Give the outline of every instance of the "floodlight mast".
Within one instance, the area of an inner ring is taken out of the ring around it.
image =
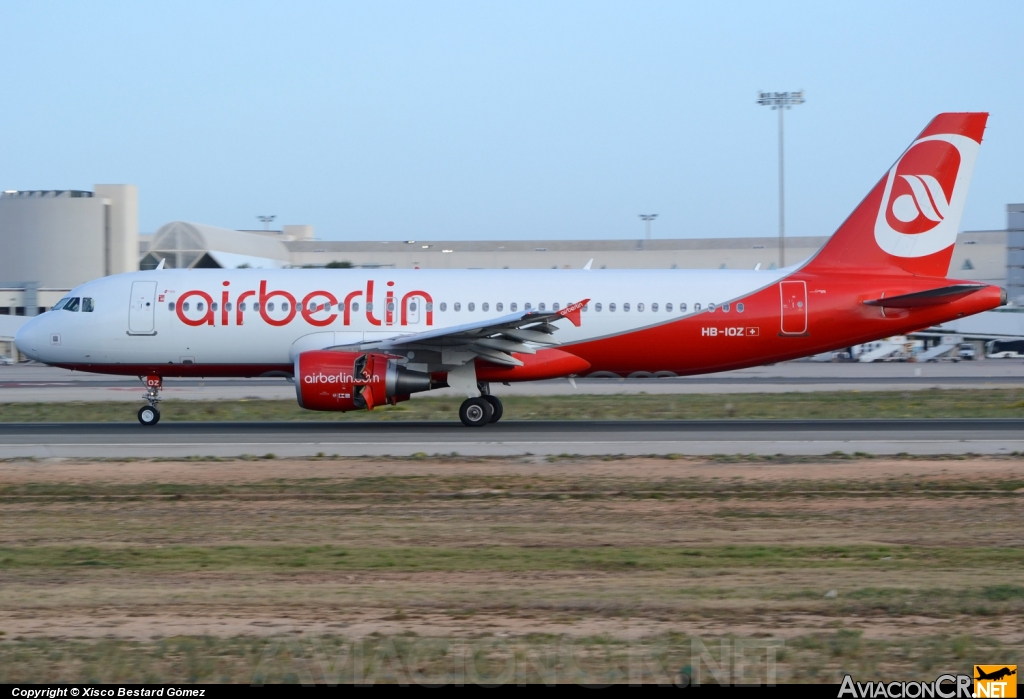
[[[658,214],[642,214],[638,216],[645,222],[645,235],[647,240],[651,240],[651,222],[657,218]]]
[[[803,90],[794,92],[759,92],[758,104],[762,106],[769,106],[773,110],[778,110],[779,184],[779,268],[785,267],[785,228],[784,205],[784,144],[783,111],[805,102]]]
[[[257,215],[258,220],[264,224],[264,230],[267,231],[269,230],[269,224],[273,222],[276,218],[276,215]]]

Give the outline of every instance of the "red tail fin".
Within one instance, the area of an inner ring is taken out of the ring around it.
[[[833,269],[868,271],[904,272],[915,275],[943,277],[947,274],[977,154],[988,117],[988,113],[945,113],[934,118],[806,267],[810,271]]]

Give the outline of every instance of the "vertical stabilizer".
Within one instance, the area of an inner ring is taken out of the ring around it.
[[[805,268],[809,271],[833,269],[906,273],[923,276],[946,277],[977,155],[988,117],[988,113],[946,113],[936,116],[913,142]]]

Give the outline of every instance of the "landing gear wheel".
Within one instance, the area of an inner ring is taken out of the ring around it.
[[[496,423],[500,420],[503,414],[503,406],[500,400],[495,396],[490,394],[482,396],[491,406],[493,410],[493,413],[489,421],[490,424]]]
[[[462,404],[459,411],[459,415],[462,423],[468,427],[481,427],[489,423],[493,414],[494,410],[489,402],[482,397],[467,398]]]
[[[154,406],[143,406],[138,412],[138,419],[141,424],[148,426],[156,425],[160,419],[160,413]]]

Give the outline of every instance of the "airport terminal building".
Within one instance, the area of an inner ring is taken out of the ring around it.
[[[137,187],[123,185],[97,185],[91,190],[6,190],[0,196],[0,316],[31,316],[47,310],[75,285],[107,275],[155,267],[162,261],[167,268],[261,268],[348,267],[374,269],[581,268],[592,260],[592,268],[769,269],[778,266],[779,253],[777,237],[657,239],[507,241],[413,240],[386,241],[318,240],[311,225],[286,225],[280,230],[234,230],[198,223],[178,221],[167,223],[151,234],[139,235]],[[1024,307],[1024,204],[1008,205],[1008,230],[970,231],[959,234],[949,275],[1006,287],[1011,302]],[[786,259],[791,263],[809,258],[825,243],[829,236],[786,238]],[[0,326],[0,343],[8,339]]]

